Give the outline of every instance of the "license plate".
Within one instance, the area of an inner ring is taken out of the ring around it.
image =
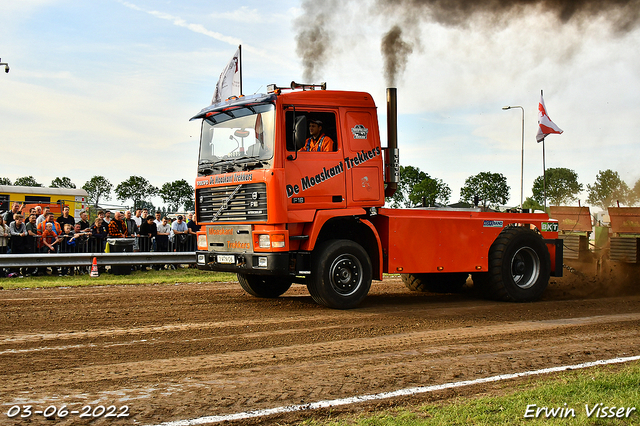
[[[234,264],[235,262],[235,256],[233,255],[217,255],[217,261],[218,263],[227,264]]]

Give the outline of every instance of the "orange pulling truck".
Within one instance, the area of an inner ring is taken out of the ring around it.
[[[357,306],[369,292],[372,279],[382,280],[384,273],[401,273],[406,285],[413,290],[447,292],[459,290],[471,274],[475,286],[480,286],[488,296],[505,301],[524,302],[539,299],[551,275],[562,276],[562,244],[558,237],[558,222],[545,214],[483,212],[478,209],[429,208],[395,209],[384,208],[385,198],[395,193],[399,176],[396,121],[396,89],[388,89],[388,147],[381,147],[375,103],[368,93],[324,90],[325,86],[292,84],[290,89],[269,85],[267,94],[238,97],[205,108],[191,119],[202,119],[202,125],[196,196],[197,221],[202,226],[198,236],[197,264],[199,269],[234,272],[244,290],[256,297],[279,297],[294,283],[306,284],[313,300],[328,307],[344,309]],[[331,148],[327,151],[307,151],[310,128],[320,129],[317,135]]]

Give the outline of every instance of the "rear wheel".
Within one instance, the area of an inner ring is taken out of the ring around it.
[[[518,227],[505,228],[492,245],[489,252],[489,273],[485,288],[486,294],[493,299],[517,302],[527,302],[537,300],[541,297],[548,284],[550,273],[550,256],[547,248],[541,236],[530,229]]]
[[[401,276],[402,280],[406,287],[412,291],[421,292],[446,293],[457,293],[461,291],[466,282],[469,275],[468,273],[422,273],[420,274],[402,274]]]
[[[247,293],[256,297],[267,298],[275,298],[285,293],[292,286],[292,280],[287,277],[263,276],[247,274],[242,274],[238,273],[237,275],[240,285]]]
[[[372,275],[372,266],[370,258],[364,249],[358,244],[349,240],[332,240],[317,246],[312,257],[312,273],[309,280],[308,289],[313,299],[318,303],[328,307],[339,309],[348,309],[357,306],[368,293],[371,285]]]

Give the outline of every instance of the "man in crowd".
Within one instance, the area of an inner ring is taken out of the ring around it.
[[[81,225],[80,226],[80,231],[83,232],[90,233],[91,231],[90,232],[91,225],[88,219],[88,215],[86,211],[82,211],[80,214],[80,220],[77,224]],[[75,231],[76,227],[74,225],[74,233],[78,231]]]
[[[9,225],[15,220],[14,216],[20,212],[21,206],[18,202],[14,202],[11,210],[7,211],[4,215],[4,221],[7,226],[11,226]]]
[[[107,210],[103,219],[104,222],[107,227],[112,219],[111,215],[111,211],[109,210]]]
[[[46,221],[47,220],[47,216],[50,212],[50,208],[47,206],[48,207],[44,207],[43,212],[40,216],[37,217],[36,223],[39,227],[41,223]]]
[[[9,226],[9,230],[11,237],[10,244],[11,242],[11,252],[15,254],[19,254],[26,253],[26,238],[28,235],[24,221],[23,215],[19,213],[14,213],[14,219]]]
[[[138,228],[142,225],[142,216],[141,218],[142,210],[140,209],[136,209],[134,219]]]
[[[157,211],[155,213],[155,218],[154,223],[158,226],[162,224],[162,216],[161,212]]]
[[[37,214],[35,213],[30,214],[26,226],[27,236],[25,240],[26,242],[26,253],[38,253],[37,246],[38,231],[36,222],[37,218]],[[33,275],[37,275],[38,268],[27,268],[27,274]]]
[[[189,242],[188,240],[188,251],[196,251],[196,235],[200,228],[197,224],[193,214],[189,213],[188,215],[187,230]],[[191,265],[194,266],[196,265]]]
[[[126,223],[124,222],[122,213],[118,211],[115,213],[115,217],[109,222],[108,227],[108,231],[109,237],[114,238],[120,238],[127,237],[128,233]]]
[[[165,216],[157,227],[156,246],[156,251],[161,252],[169,252],[169,236],[171,232],[171,227],[168,223],[168,217]],[[155,269],[162,269],[165,265],[157,265]]]
[[[26,239],[28,235],[27,233],[25,224],[23,222],[24,218],[22,214],[15,212],[14,219],[9,226],[9,232],[11,236],[10,242],[11,248],[11,253],[16,254],[21,254],[26,253]],[[12,267],[11,272],[17,274],[20,272],[17,268],[13,269]]]
[[[153,238],[157,236],[157,229],[156,225],[152,216],[147,216],[143,222],[140,228],[140,251],[147,252],[151,251],[152,243]]]
[[[132,214],[130,210],[126,210],[128,211],[125,211],[125,222],[127,229],[128,234],[129,236],[133,236],[138,234],[138,227],[135,220],[132,216]]]
[[[63,212],[61,216],[57,218],[57,222],[59,223],[61,228],[64,229],[64,225],[69,224],[73,230],[73,228],[75,224],[75,220],[73,216],[70,216],[69,212],[70,210],[69,206],[64,206],[63,208]]]
[[[175,251],[186,251],[187,230],[188,230],[187,226],[182,215],[178,215],[176,221],[172,223],[171,228],[171,233],[170,240],[174,243]]]
[[[40,236],[45,231],[46,227],[46,223],[52,223],[52,232],[54,232],[56,236],[60,235],[62,233],[62,229],[59,223],[54,220],[54,213],[47,211],[44,221],[37,225],[38,233]],[[49,210],[45,207],[45,211]]]

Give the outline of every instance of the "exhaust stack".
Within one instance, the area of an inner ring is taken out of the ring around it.
[[[397,145],[397,88],[387,88],[387,137],[388,145],[385,151],[385,182],[386,186],[385,191],[385,197],[389,197],[393,196],[397,189],[400,176],[399,151]]]

